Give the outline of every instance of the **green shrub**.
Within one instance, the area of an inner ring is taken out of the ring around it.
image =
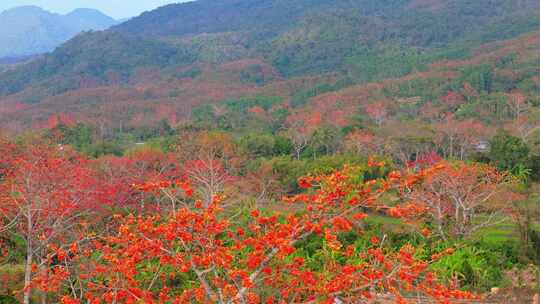
[[[0,295],[0,304],[18,304],[19,302],[12,296],[4,295]]]
[[[466,246],[456,250],[452,255],[445,256],[431,265],[432,270],[439,274],[442,279],[449,281],[457,279],[462,287],[469,289],[480,290],[488,290],[495,286],[500,286],[503,275],[503,268],[500,263],[504,258],[499,252],[495,252],[470,246]]]
[[[525,142],[519,138],[511,135],[505,131],[499,131],[497,135],[490,141],[491,149],[489,154],[492,164],[496,166],[500,170],[514,170],[519,165],[526,165],[530,151]]]
[[[0,303],[18,303],[13,296],[15,292],[21,291],[24,286],[24,265],[14,265],[9,264],[0,266]]]

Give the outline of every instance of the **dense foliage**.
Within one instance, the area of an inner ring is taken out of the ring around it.
[[[413,290],[441,303],[454,299],[474,299],[476,295],[443,285],[430,270],[430,265],[455,252],[451,247],[423,258],[411,243],[394,248],[385,245],[386,236],[362,227],[364,219],[377,212],[422,225],[421,218],[430,208],[406,199],[392,204],[385,196],[408,191],[446,168],[443,164],[413,172],[397,171],[385,173],[385,162],[370,158],[364,166],[348,166],[330,173],[299,178],[300,192],[276,203],[283,211],[240,205],[227,197],[226,187],[233,186],[237,189],[231,193],[236,199],[251,192],[237,188],[247,176],[233,176],[232,160],[225,155],[235,153],[220,134],[201,134],[193,139],[194,149],[205,148],[196,155],[177,153],[176,157],[158,152],[141,152],[136,157],[138,164],[152,162],[142,167],[126,158],[89,160],[66,148],[39,143],[14,144],[6,141],[2,143],[1,213],[6,241],[21,237],[25,245],[25,258],[14,255],[19,249],[8,245],[3,248],[9,263],[24,260],[24,289],[12,290],[29,304],[34,293],[39,293],[43,302],[81,303],[87,301],[98,303],[131,303],[135,301],[167,303],[205,303],[297,301],[351,301],[391,295],[399,300]],[[429,228],[420,230],[425,239],[430,236]],[[15,276],[7,274],[4,280],[16,280]],[[120,169],[125,161],[125,173]],[[365,238],[364,233],[375,234]]]

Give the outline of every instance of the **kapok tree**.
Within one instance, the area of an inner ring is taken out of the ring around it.
[[[476,163],[470,164],[463,162],[447,162],[443,161],[434,166],[421,170],[414,178],[420,178],[410,185],[406,185],[402,190],[403,197],[411,204],[425,209],[434,225],[439,236],[446,240],[450,238],[459,239],[470,237],[479,229],[491,226],[506,220],[511,206],[509,202],[519,199],[519,195],[512,192],[513,180],[508,174],[501,172],[490,166]]]
[[[384,139],[375,135],[371,132],[362,130],[355,130],[348,135],[345,139],[345,145],[346,149],[357,154],[362,155],[376,155],[380,154],[383,150],[384,146]]]
[[[435,142],[439,149],[445,157],[453,159],[465,160],[468,155],[474,150],[476,145],[489,137],[490,130],[487,128],[480,122],[472,119],[466,120],[458,120],[452,115],[448,115],[440,122],[435,125],[436,135]]]
[[[2,173],[3,176],[0,180],[0,211],[1,223],[6,224],[0,232],[15,234],[25,240],[26,250],[24,304],[30,303],[31,294],[34,287],[32,282],[39,271],[43,275],[53,275],[47,267],[53,259],[59,258],[57,254],[50,255],[50,249],[54,247],[56,254],[79,241],[79,236],[72,235],[78,225],[84,225],[83,216],[92,210],[94,205],[100,200],[92,173],[86,166],[86,161],[70,150],[44,144],[37,144],[21,147],[11,146],[9,153],[3,155],[2,163],[7,164]]]
[[[213,159],[199,159],[197,160],[191,160],[184,164],[183,169],[185,176],[190,178],[197,186],[198,191],[201,196],[204,207],[208,207],[212,202],[213,198],[224,191],[226,185],[233,181],[234,177],[226,170],[224,165],[220,161]]]
[[[152,149],[141,149],[122,157],[112,156],[104,156],[94,161],[91,165],[96,169],[102,190],[108,194],[103,198],[108,201],[107,203],[116,207],[140,207],[139,209],[153,208],[158,206],[148,206],[144,204],[144,195],[135,189],[132,185],[150,181],[161,181],[165,179],[173,179],[180,174],[177,160],[173,153],[166,153]]]
[[[321,125],[322,121],[322,115],[318,112],[312,114],[310,113],[298,113],[288,116],[285,123],[286,135],[290,140],[294,151],[294,155],[296,159],[300,159],[301,155],[304,151],[309,145],[313,134],[316,129]]]
[[[527,115],[522,115],[520,118],[507,125],[507,127],[510,131],[518,136],[523,140],[529,143],[531,138],[540,128],[540,118],[538,112],[534,115],[531,114]]]
[[[224,191],[227,185],[231,185],[242,161],[243,161],[237,146],[230,135],[220,132],[200,132],[184,134],[179,141],[176,154],[180,163],[179,173],[191,181],[195,192],[202,198],[202,203],[206,206],[210,205],[214,196]]]
[[[388,117],[389,113],[386,105],[385,102],[379,101],[381,102],[376,102],[369,105],[365,107],[365,111],[370,118],[376,123],[378,127],[381,127]]]
[[[523,93],[519,92],[515,92],[507,95],[508,96],[507,103],[510,109],[512,115],[515,121],[520,121],[524,115],[528,112],[529,108],[526,97]]]
[[[334,303],[339,300],[350,304],[375,298],[379,293],[392,293],[400,302],[402,292],[420,293],[440,302],[458,298],[472,298],[471,294],[442,286],[427,270],[429,262],[415,259],[415,249],[408,245],[397,251],[385,250],[382,241],[375,236],[367,246],[344,245],[339,239],[340,234],[354,231],[362,234],[360,224],[367,216],[365,209],[395,209],[386,206],[378,199],[382,194],[396,186],[401,186],[407,182],[394,173],[387,179],[360,182],[354,167],[325,176],[303,178],[298,183],[308,191],[304,194],[284,199],[284,203],[301,212],[264,214],[256,209],[249,212],[251,221],[246,225],[237,225],[227,216],[230,212],[222,208],[222,198],[217,195],[206,209],[199,203],[193,205],[183,202],[191,192],[178,189],[174,182],[142,184],[138,188],[149,192],[166,191],[180,194],[174,198],[170,195],[172,207],[170,215],[130,216],[118,219],[121,223],[117,236],[105,238],[96,244],[93,256],[87,260],[94,264],[86,268],[88,272],[78,278],[85,294],[78,298],[64,296],[63,303],[241,303]],[[322,245],[316,265],[307,262],[308,256],[300,250],[302,242],[313,236],[322,238]],[[370,162],[370,166],[379,166],[383,163]],[[184,181],[179,187],[185,189]]]

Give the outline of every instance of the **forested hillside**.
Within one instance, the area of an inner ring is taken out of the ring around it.
[[[475,1],[462,0],[454,1],[405,1],[401,0],[383,1],[314,1],[310,0],[282,1],[273,0],[257,1],[244,0],[240,1],[198,1],[182,4],[170,5],[142,15],[105,32],[83,34],[41,60],[0,77],[0,93],[5,95],[15,93],[29,87],[52,86],[52,94],[80,87],[82,78],[97,85],[111,84],[110,74],[121,74],[121,82],[127,82],[137,68],[155,67],[160,69],[185,66],[191,63],[222,63],[245,58],[259,58],[272,65],[285,77],[331,72],[343,73],[361,81],[371,81],[403,75],[421,69],[434,60],[462,58],[467,56],[471,46],[477,46],[483,42],[514,37],[519,34],[536,29],[540,26],[540,4],[536,1],[493,0],[488,5]],[[103,50],[107,50],[106,63],[101,60]],[[61,74],[63,79],[50,80]],[[131,42],[138,41],[134,49]]]

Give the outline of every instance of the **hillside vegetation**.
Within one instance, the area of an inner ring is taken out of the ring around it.
[[[29,87],[51,86],[50,79],[61,73],[63,79],[54,93],[80,87],[78,79],[81,75],[97,85],[111,84],[108,73],[133,74],[134,68],[184,66],[195,61],[201,63],[221,63],[244,58],[260,58],[273,66],[285,77],[328,72],[344,73],[360,81],[370,81],[399,76],[421,69],[434,60],[462,58],[467,56],[471,46],[476,46],[483,42],[514,37],[519,34],[536,29],[540,24],[540,4],[532,0],[513,1],[505,0],[492,0],[488,4],[469,0],[447,1],[394,0],[376,1],[371,0],[357,1],[300,0],[290,1],[271,0],[259,1],[203,1],[165,6],[132,19],[105,32],[84,34],[30,66],[0,76],[0,93],[5,95],[15,93]],[[100,53],[107,49],[107,61],[102,63]],[[137,47],[133,48],[129,41],[137,41]],[[122,77],[124,83],[130,78]]]

